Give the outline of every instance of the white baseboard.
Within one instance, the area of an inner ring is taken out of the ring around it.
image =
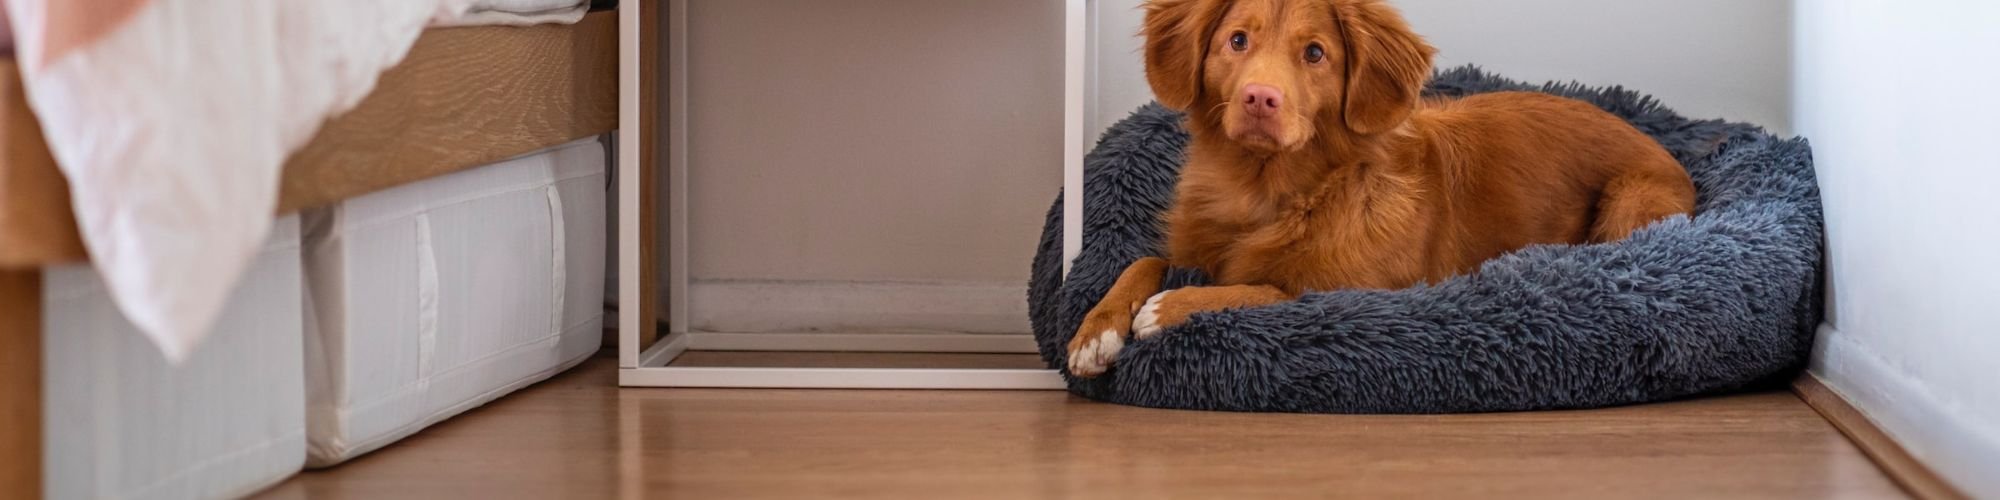
[[[1039,352],[1033,336],[1022,334],[910,333],[756,333],[688,332],[686,349],[702,351],[776,351],[855,352],[946,353],[1010,353],[1033,354]]]
[[[934,332],[1020,334],[1030,333],[1025,284],[858,282],[737,282],[709,281],[688,284],[690,331],[757,333],[840,332]]]
[[[1809,370],[1835,392],[1865,415],[1916,459],[1963,491],[1975,497],[2000,497],[2000,475],[1993,474],[1994,464],[2000,464],[2000,426],[1980,418],[1948,398],[1936,393],[1924,381],[1914,378],[1837,328],[1823,324],[1819,329]]]

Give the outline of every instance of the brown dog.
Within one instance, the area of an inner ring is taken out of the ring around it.
[[[1421,99],[1434,51],[1382,0],[1151,0],[1146,7],[1144,54],[1149,82],[1161,104],[1186,111],[1191,140],[1175,203],[1167,215],[1168,259],[1146,258],[1131,264],[1086,318],[1069,347],[1070,373],[1088,378],[1104,372],[1131,335],[1147,338],[1200,312],[1265,305],[1293,299],[1306,291],[1348,288],[1399,288],[1471,272],[1485,260],[1536,243],[1567,244],[1614,241],[1659,219],[1691,212],[1696,194],[1686,171],[1660,145],[1618,118],[1586,103],[1537,93],[1490,93],[1454,100]],[[1159,292],[1162,274],[1170,266],[1202,269],[1219,285]]]

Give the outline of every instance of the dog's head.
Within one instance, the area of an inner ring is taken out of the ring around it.
[[[1390,130],[1405,122],[1416,108],[1435,50],[1410,29],[1398,12],[1381,0],[1150,0],[1144,25],[1146,74],[1157,99],[1164,105],[1189,112],[1193,119],[1219,128],[1231,140],[1253,150],[1276,152],[1297,150],[1318,135],[1343,134],[1366,137]]]

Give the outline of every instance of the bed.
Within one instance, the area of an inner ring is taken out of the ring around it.
[[[325,123],[305,146],[290,154],[279,177],[278,216],[470,168],[608,132],[619,126],[619,15],[599,11],[568,25],[444,27],[426,29],[402,61],[382,74],[372,91],[355,107]],[[42,475],[43,267],[88,261],[86,248],[73,213],[68,183],[55,161],[23,87],[21,64],[11,55],[0,61],[0,497],[40,497]]]

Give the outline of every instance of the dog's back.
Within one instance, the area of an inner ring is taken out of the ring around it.
[[[1408,160],[1431,172],[1441,221],[1448,230],[1438,235],[1440,252],[1432,257],[1455,274],[1469,271],[1485,260],[1531,244],[1615,241],[1658,219],[1692,211],[1695,191],[1683,167],[1657,143],[1615,116],[1580,101],[1538,93],[1507,92],[1428,102],[1411,118],[1413,136],[1398,148],[1415,152]]]

